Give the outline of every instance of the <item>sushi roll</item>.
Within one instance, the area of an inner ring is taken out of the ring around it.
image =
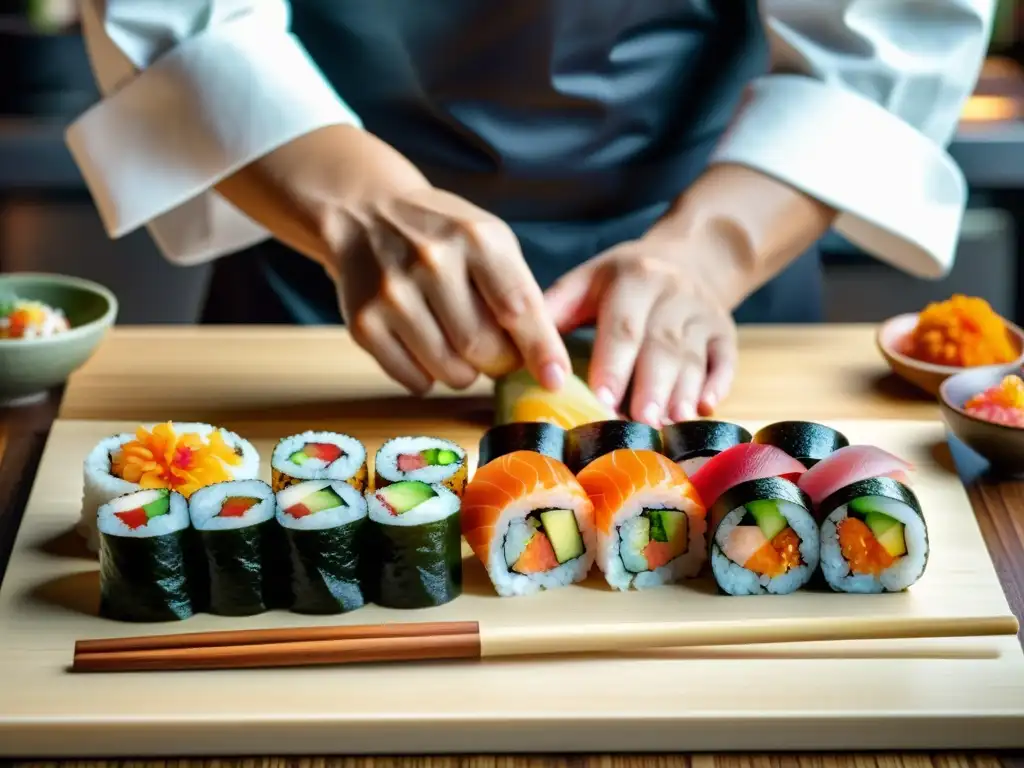
[[[100,506],[121,495],[141,490],[157,486],[173,489],[188,498],[198,488],[217,482],[236,479],[257,479],[260,471],[260,457],[253,445],[233,432],[207,424],[166,422],[160,424],[140,426],[134,433],[124,433],[103,438],[85,457],[82,508],[77,529],[91,551],[98,551],[97,511]]]
[[[499,596],[525,595],[581,581],[586,577],[595,559],[597,544],[592,502],[573,474],[559,460],[534,451],[525,450],[504,454],[477,470],[462,499],[462,532],[476,556],[484,565]]]
[[[368,495],[368,507],[370,538],[367,568],[368,589],[373,602],[385,607],[407,609],[435,606],[449,602],[462,594],[462,542],[460,518],[460,498],[446,486],[414,480],[403,480],[386,486]]]
[[[196,611],[193,598],[194,584],[191,579],[188,503],[182,495],[166,489],[149,489],[121,495],[99,507],[97,515],[100,569],[100,616],[126,622],[161,622],[181,620],[191,617]]]
[[[365,491],[368,480],[367,456],[365,447],[360,441],[346,434],[323,431],[307,431],[281,439],[276,446],[271,458],[271,485],[275,493],[292,484],[310,480],[345,481],[358,491]]]
[[[782,421],[765,426],[754,434],[752,441],[759,444],[772,445],[779,448],[809,468],[822,459],[839,449],[849,445],[849,441],[846,436],[836,430],[819,423],[806,421]]]
[[[576,474],[593,461],[599,457],[620,449],[662,451],[662,440],[660,431],[643,423],[621,420],[609,420],[589,423],[569,430],[566,437],[565,464]]]
[[[416,481],[430,485],[441,484],[457,496],[461,496],[466,483],[468,472],[465,451],[454,442],[429,436],[408,436],[391,439],[378,450],[375,459],[375,489],[382,488],[390,484],[405,481]]]
[[[189,512],[192,525],[197,532],[209,584],[208,612],[219,615],[236,616],[254,615],[275,607],[287,607],[289,590],[287,553],[282,530],[275,520],[276,499],[270,486],[261,480],[223,481],[200,489],[189,499]]]
[[[596,458],[576,476],[593,503],[598,542],[596,561],[609,585],[617,590],[641,589],[659,586],[697,575],[706,559],[706,510],[685,473],[676,464],[660,453],[648,450],[619,449]]]
[[[793,482],[777,477],[768,477],[743,482],[725,491],[714,504],[711,513],[711,535],[710,556],[712,573],[721,591],[730,595],[787,594],[797,591],[809,582],[818,565],[820,547],[819,528],[811,510],[811,502]]]
[[[728,422],[696,420],[672,424],[662,429],[663,453],[678,464],[688,475],[692,475],[711,458],[725,450],[739,444],[749,443],[752,437],[749,431],[740,426]]]
[[[564,458],[566,431],[557,425],[541,422],[520,422],[496,426],[487,431],[481,439],[478,452],[478,468],[501,456],[518,451],[532,451],[562,462]]]
[[[822,517],[820,554],[822,574],[831,588],[836,592],[859,593],[899,592],[907,589],[923,576],[928,560],[929,544],[926,522],[918,499],[908,486],[891,478],[872,478],[850,484],[831,494],[821,505],[818,514]]]
[[[344,481],[314,480],[293,484],[276,493],[275,519],[284,531],[291,562],[291,611],[305,614],[338,614],[355,610],[366,604],[362,580],[363,554],[365,547],[367,509],[364,495]]]

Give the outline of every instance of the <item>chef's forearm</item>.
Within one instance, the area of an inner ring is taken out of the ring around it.
[[[712,166],[680,197],[652,231],[651,236],[665,236],[680,244],[680,257],[707,265],[705,276],[721,300],[732,309],[815,243],[830,227],[836,215],[833,209],[796,189],[755,170],[738,165],[718,164]]]

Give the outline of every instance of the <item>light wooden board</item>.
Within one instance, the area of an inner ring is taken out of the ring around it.
[[[942,426],[928,422],[830,422],[856,442],[874,442],[915,463],[914,482],[931,525],[932,551],[928,573],[907,595],[855,596],[806,593],[786,597],[732,598],[715,594],[707,580],[640,593],[616,594],[593,583],[524,598],[498,599],[475,560],[466,561],[466,595],[445,606],[413,612],[390,611],[371,606],[345,617],[305,617],[281,612],[236,620],[202,615],[174,625],[128,626],[97,618],[97,566],[70,531],[79,512],[82,458],[100,437],[134,427],[127,423],[57,421],[48,443],[0,596],[0,755],[58,756],[473,752],[987,748],[1024,747],[1024,654],[1013,636],[677,650],[617,656],[384,666],[216,672],[73,675],[66,672],[75,639],[179,630],[390,621],[474,619],[486,625],[656,620],[660,618],[739,619],[834,615],[1006,616],[1010,613],[962,486],[945,457]],[[473,458],[482,427],[465,421],[413,421],[397,418],[317,422],[316,427],[345,429],[365,440],[371,452],[387,437],[408,432],[442,434],[467,446]],[[309,424],[232,424],[268,457],[274,440]]]

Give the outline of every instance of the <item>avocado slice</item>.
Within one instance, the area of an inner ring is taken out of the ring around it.
[[[377,493],[378,497],[396,514],[402,514],[411,510],[428,500],[438,495],[428,484],[421,481],[407,480],[397,482],[380,489]]]
[[[458,456],[454,451],[447,449],[440,449],[437,454],[436,461],[436,465],[446,466],[457,462]]]
[[[762,532],[769,541],[771,540],[788,526],[788,522],[779,509],[778,503],[770,499],[751,501],[745,505],[746,509],[755,519]]]
[[[864,517],[864,522],[876,537],[879,538],[893,527],[900,524],[898,520],[884,513],[872,510],[867,512]]]
[[[169,494],[164,493],[159,498],[155,499],[142,507],[145,512],[147,520],[167,514],[169,510],[170,499]]]
[[[680,533],[685,531],[685,516],[683,512],[675,510],[657,510],[648,510],[648,516],[650,520],[650,536],[652,540],[665,543],[672,541],[678,537]]]
[[[299,450],[290,455],[288,458],[289,461],[298,466],[300,466],[309,460],[309,456],[303,450]]]
[[[312,513],[343,506],[343,499],[329,486],[308,495],[302,500],[302,504]]]
[[[895,520],[895,525],[891,526],[880,535],[876,534],[876,537],[880,545],[893,557],[899,557],[905,555],[907,552],[904,531],[904,525]]]
[[[540,515],[541,523],[555,553],[556,558],[559,564],[565,563],[582,555],[584,551],[583,541],[573,511],[565,509],[544,510]]]
[[[429,448],[419,452],[426,465],[432,466],[438,464],[438,455],[441,449],[435,448]]]

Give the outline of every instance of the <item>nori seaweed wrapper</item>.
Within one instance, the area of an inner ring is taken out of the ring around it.
[[[286,605],[286,598],[281,594],[289,585],[289,572],[281,568],[289,563],[282,555],[281,548],[286,543],[280,538],[281,526],[272,518],[257,524],[235,529],[200,531],[209,581],[209,600],[207,610],[214,614],[228,616],[256,615],[269,609]]]
[[[660,431],[646,424],[623,420],[607,420],[582,425],[569,431],[566,437],[565,463],[574,474],[578,474],[584,467],[601,456],[619,449],[650,450],[662,453],[662,440]]]
[[[719,524],[732,511],[753,501],[762,500],[778,500],[801,506],[813,515],[813,504],[809,496],[802,491],[795,483],[779,477],[755,479],[741,483],[725,491],[715,502],[709,512],[708,540],[711,541]]]
[[[410,609],[442,605],[461,595],[463,586],[461,512],[456,512],[444,519],[415,526],[387,525],[371,520],[374,557],[371,594],[374,602],[384,607]]]
[[[110,619],[129,622],[161,622],[187,619],[196,612],[190,590],[188,542],[190,528],[152,537],[123,537],[100,533],[101,592],[99,614]]]
[[[847,437],[838,431],[819,423],[804,421],[783,421],[767,425],[754,434],[751,442],[772,445],[779,448],[809,468],[835,451],[849,445]]]
[[[729,422],[715,421],[696,420],[672,424],[662,429],[663,453],[674,462],[681,462],[697,456],[712,456],[737,444],[748,443],[752,440],[751,432],[740,426]]]
[[[556,425],[544,422],[515,422],[494,427],[486,432],[480,441],[478,455],[478,468],[499,457],[520,450],[532,451],[563,462],[565,453],[566,430]]]
[[[361,557],[367,532],[368,519],[364,517],[335,527],[317,530],[283,528],[289,544],[291,558],[292,612],[308,614],[335,614],[353,611],[366,604],[363,588]]]

